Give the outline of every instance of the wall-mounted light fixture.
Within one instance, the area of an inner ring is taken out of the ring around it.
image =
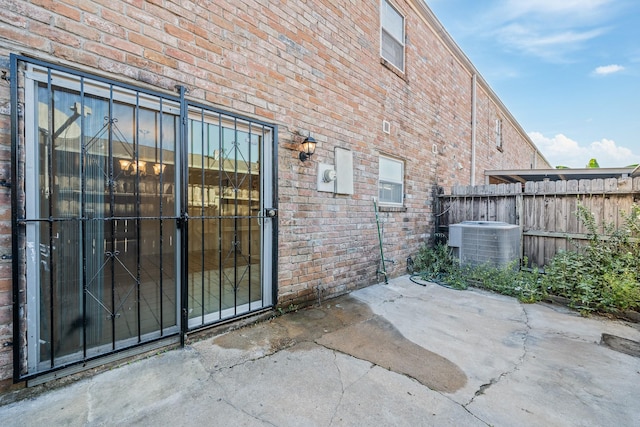
[[[300,146],[300,150],[299,159],[303,162],[307,160],[315,153],[316,145],[316,141],[312,136],[308,136],[301,142]]]

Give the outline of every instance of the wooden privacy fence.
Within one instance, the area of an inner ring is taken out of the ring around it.
[[[450,195],[440,194],[437,199],[436,216],[436,232],[448,234],[448,225],[468,221],[501,221],[520,226],[522,238],[521,255],[527,258],[529,266],[545,266],[559,250],[571,250],[575,248],[574,244],[584,242],[588,237],[588,230],[578,219],[576,215],[578,205],[582,204],[593,213],[598,226],[599,235],[603,233],[605,224],[613,224],[618,228],[625,224],[623,213],[630,213],[633,204],[640,202],[640,177],[581,180],[529,182],[523,184],[498,184],[474,186],[454,186]]]

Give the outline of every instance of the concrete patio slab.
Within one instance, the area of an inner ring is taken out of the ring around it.
[[[627,426],[636,425],[640,417],[640,359],[601,344],[602,333],[638,342],[640,331],[637,324],[597,317],[585,318],[562,307],[543,304],[525,305],[511,298],[477,290],[457,291],[435,285],[417,286],[405,276],[303,309],[202,340],[100,373],[20,401],[0,406],[1,424],[11,426],[65,425],[75,426],[122,425],[355,426],[385,425],[486,426]]]

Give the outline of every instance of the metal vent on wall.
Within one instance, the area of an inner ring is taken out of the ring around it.
[[[512,262],[520,259],[520,231],[519,226],[502,222],[490,221],[465,221],[458,224],[449,225],[449,246],[453,248],[454,254],[458,256],[461,265],[477,266],[487,264],[499,267],[507,266]]]

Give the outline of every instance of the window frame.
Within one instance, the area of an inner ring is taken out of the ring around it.
[[[383,206],[396,207],[403,207],[405,198],[404,190],[405,170],[405,163],[403,160],[382,154],[379,155],[378,170],[378,196],[379,204]],[[382,167],[383,161],[391,162],[400,165],[400,175],[399,180],[396,181],[388,179],[382,179]],[[386,183],[394,185],[400,185],[400,196],[401,200],[399,202],[387,199],[383,199],[381,192],[381,184]]]
[[[405,41],[406,37],[406,17],[401,13],[397,7],[388,0],[381,0],[380,5],[380,56],[386,65],[388,64],[403,73],[405,72],[406,64],[406,45]],[[393,60],[384,56],[384,45],[383,36],[385,32],[386,34],[400,45],[402,49],[402,63],[400,67]],[[402,22],[402,29],[401,40],[399,40],[387,29],[385,29],[383,15],[386,9],[388,9],[396,13]]]

